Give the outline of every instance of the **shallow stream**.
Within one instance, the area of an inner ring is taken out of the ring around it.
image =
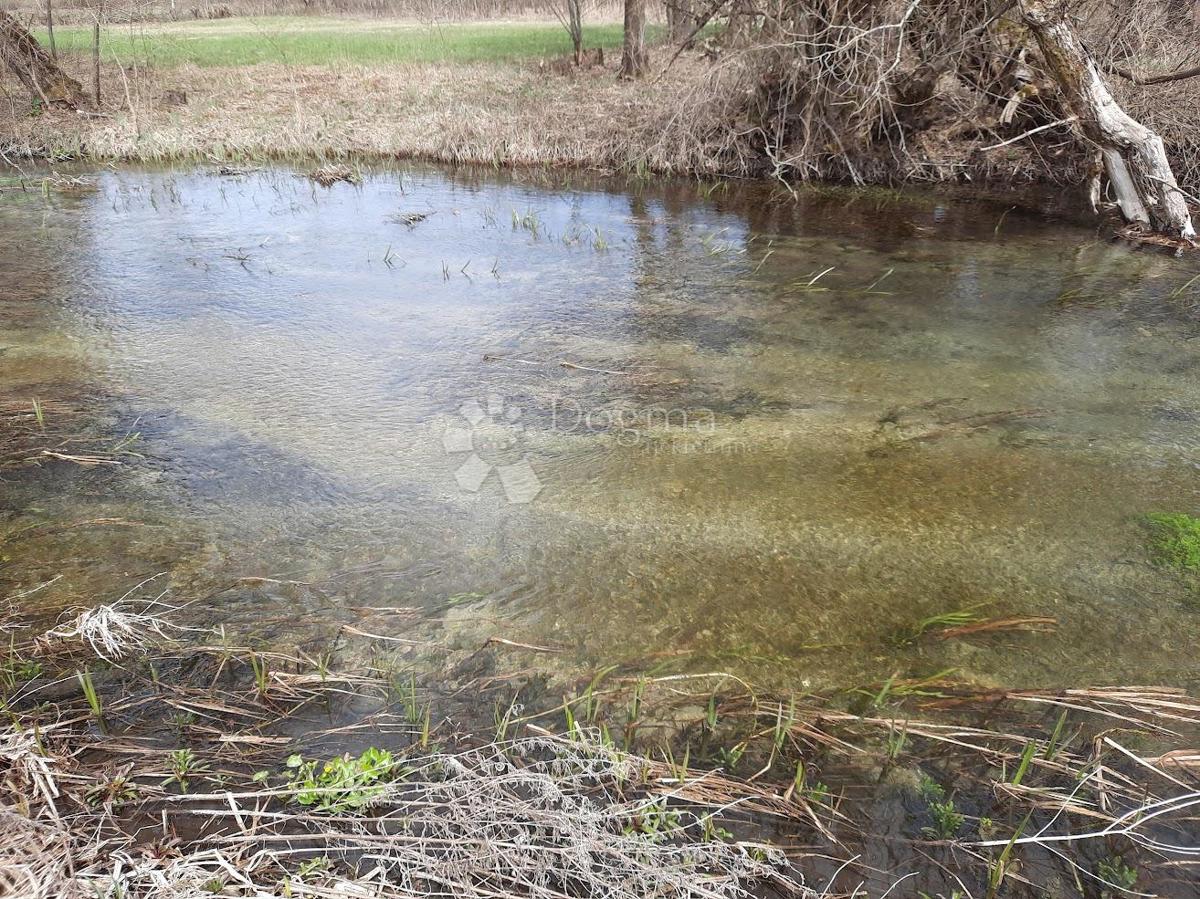
[[[369,174],[362,185],[321,188],[287,170],[224,178],[208,171],[103,171],[90,191],[0,192],[0,404],[42,404],[48,431],[70,420],[122,464],[90,466],[48,455],[40,466],[0,469],[0,596],[46,612],[115,599],[153,574],[194,623],[218,624],[288,648],[331,646],[344,628],[469,648],[492,636],[563,651],[545,663],[581,673],[614,664],[665,671],[732,671],[756,683],[817,690],[944,672],[981,685],[1200,684],[1196,585],[1152,562],[1143,515],[1200,509],[1200,329],[1196,261],[1136,250],[1077,224],[997,203],[943,195],[825,190],[792,197],[764,186],[632,185],[423,170]],[[905,642],[920,620],[956,610],[981,619],[1052,618],[1055,625]]]

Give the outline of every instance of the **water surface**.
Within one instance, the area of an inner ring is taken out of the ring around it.
[[[1153,511],[1200,511],[1200,355],[1191,262],[1134,250],[1073,224],[951,196],[826,191],[793,198],[766,189],[534,182],[420,170],[321,189],[285,170],[229,178],[202,171],[98,172],[92,192],[0,193],[0,401],[15,406],[37,399],[79,412],[77,427],[119,445],[121,465],[86,468],[61,460],[0,472],[0,595],[15,595],[58,578],[21,603],[54,611],[115,598],[158,571],[193,620],[225,625],[287,647],[333,646],[344,626],[467,649],[492,636],[567,650],[552,663],[580,672],[612,664],[673,671],[730,670],[761,683],[818,689],[945,671],[978,684],[1197,683],[1200,616],[1192,583],[1151,563],[1141,516]],[[1056,619],[1054,632],[987,634],[901,646],[895,635],[925,617],[966,608],[985,618],[1032,616]]]

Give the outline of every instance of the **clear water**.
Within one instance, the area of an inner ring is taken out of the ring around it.
[[[659,670],[734,672],[762,684],[833,688],[954,668],[965,681],[1021,686],[1200,681],[1196,587],[1151,562],[1140,516],[1153,511],[1200,511],[1200,328],[1191,309],[1196,262],[1130,249],[1076,226],[973,200],[829,191],[792,199],[760,186],[709,192],[687,182],[634,189],[596,183],[534,183],[425,170],[322,189],[284,170],[228,179],[207,172],[103,171],[91,193],[0,193],[0,403],[51,402],[80,411],[78,426],[112,441],[137,434],[123,465],[85,469],[64,460],[0,472],[0,597],[56,580],[17,603],[46,612],[113,599],[158,571],[190,619],[310,650],[346,641],[342,626],[435,644],[435,654],[476,647],[490,636],[566,650],[542,662],[581,672],[612,664]],[[897,646],[895,634],[927,616],[971,607],[981,617],[1052,616],[1054,633],[999,633]],[[393,216],[429,213],[411,226]]]

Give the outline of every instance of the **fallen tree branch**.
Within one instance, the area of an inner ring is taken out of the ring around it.
[[[1186,80],[1200,75],[1200,66],[1175,72],[1146,76],[1139,76],[1128,69],[1116,67],[1108,67],[1108,71],[1121,77],[1139,86],[1144,86]]]
[[[1076,122],[1079,117],[1072,115],[1031,129],[1017,136],[997,144],[979,148],[980,152],[985,152],[1001,148],[1023,140],[1033,135],[1059,126],[1065,124]]]

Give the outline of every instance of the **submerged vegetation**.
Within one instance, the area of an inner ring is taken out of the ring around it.
[[[1185,513],[1153,513],[1145,517],[1152,530],[1152,548],[1156,558],[1163,565],[1186,572],[1200,572],[1200,519]]]

